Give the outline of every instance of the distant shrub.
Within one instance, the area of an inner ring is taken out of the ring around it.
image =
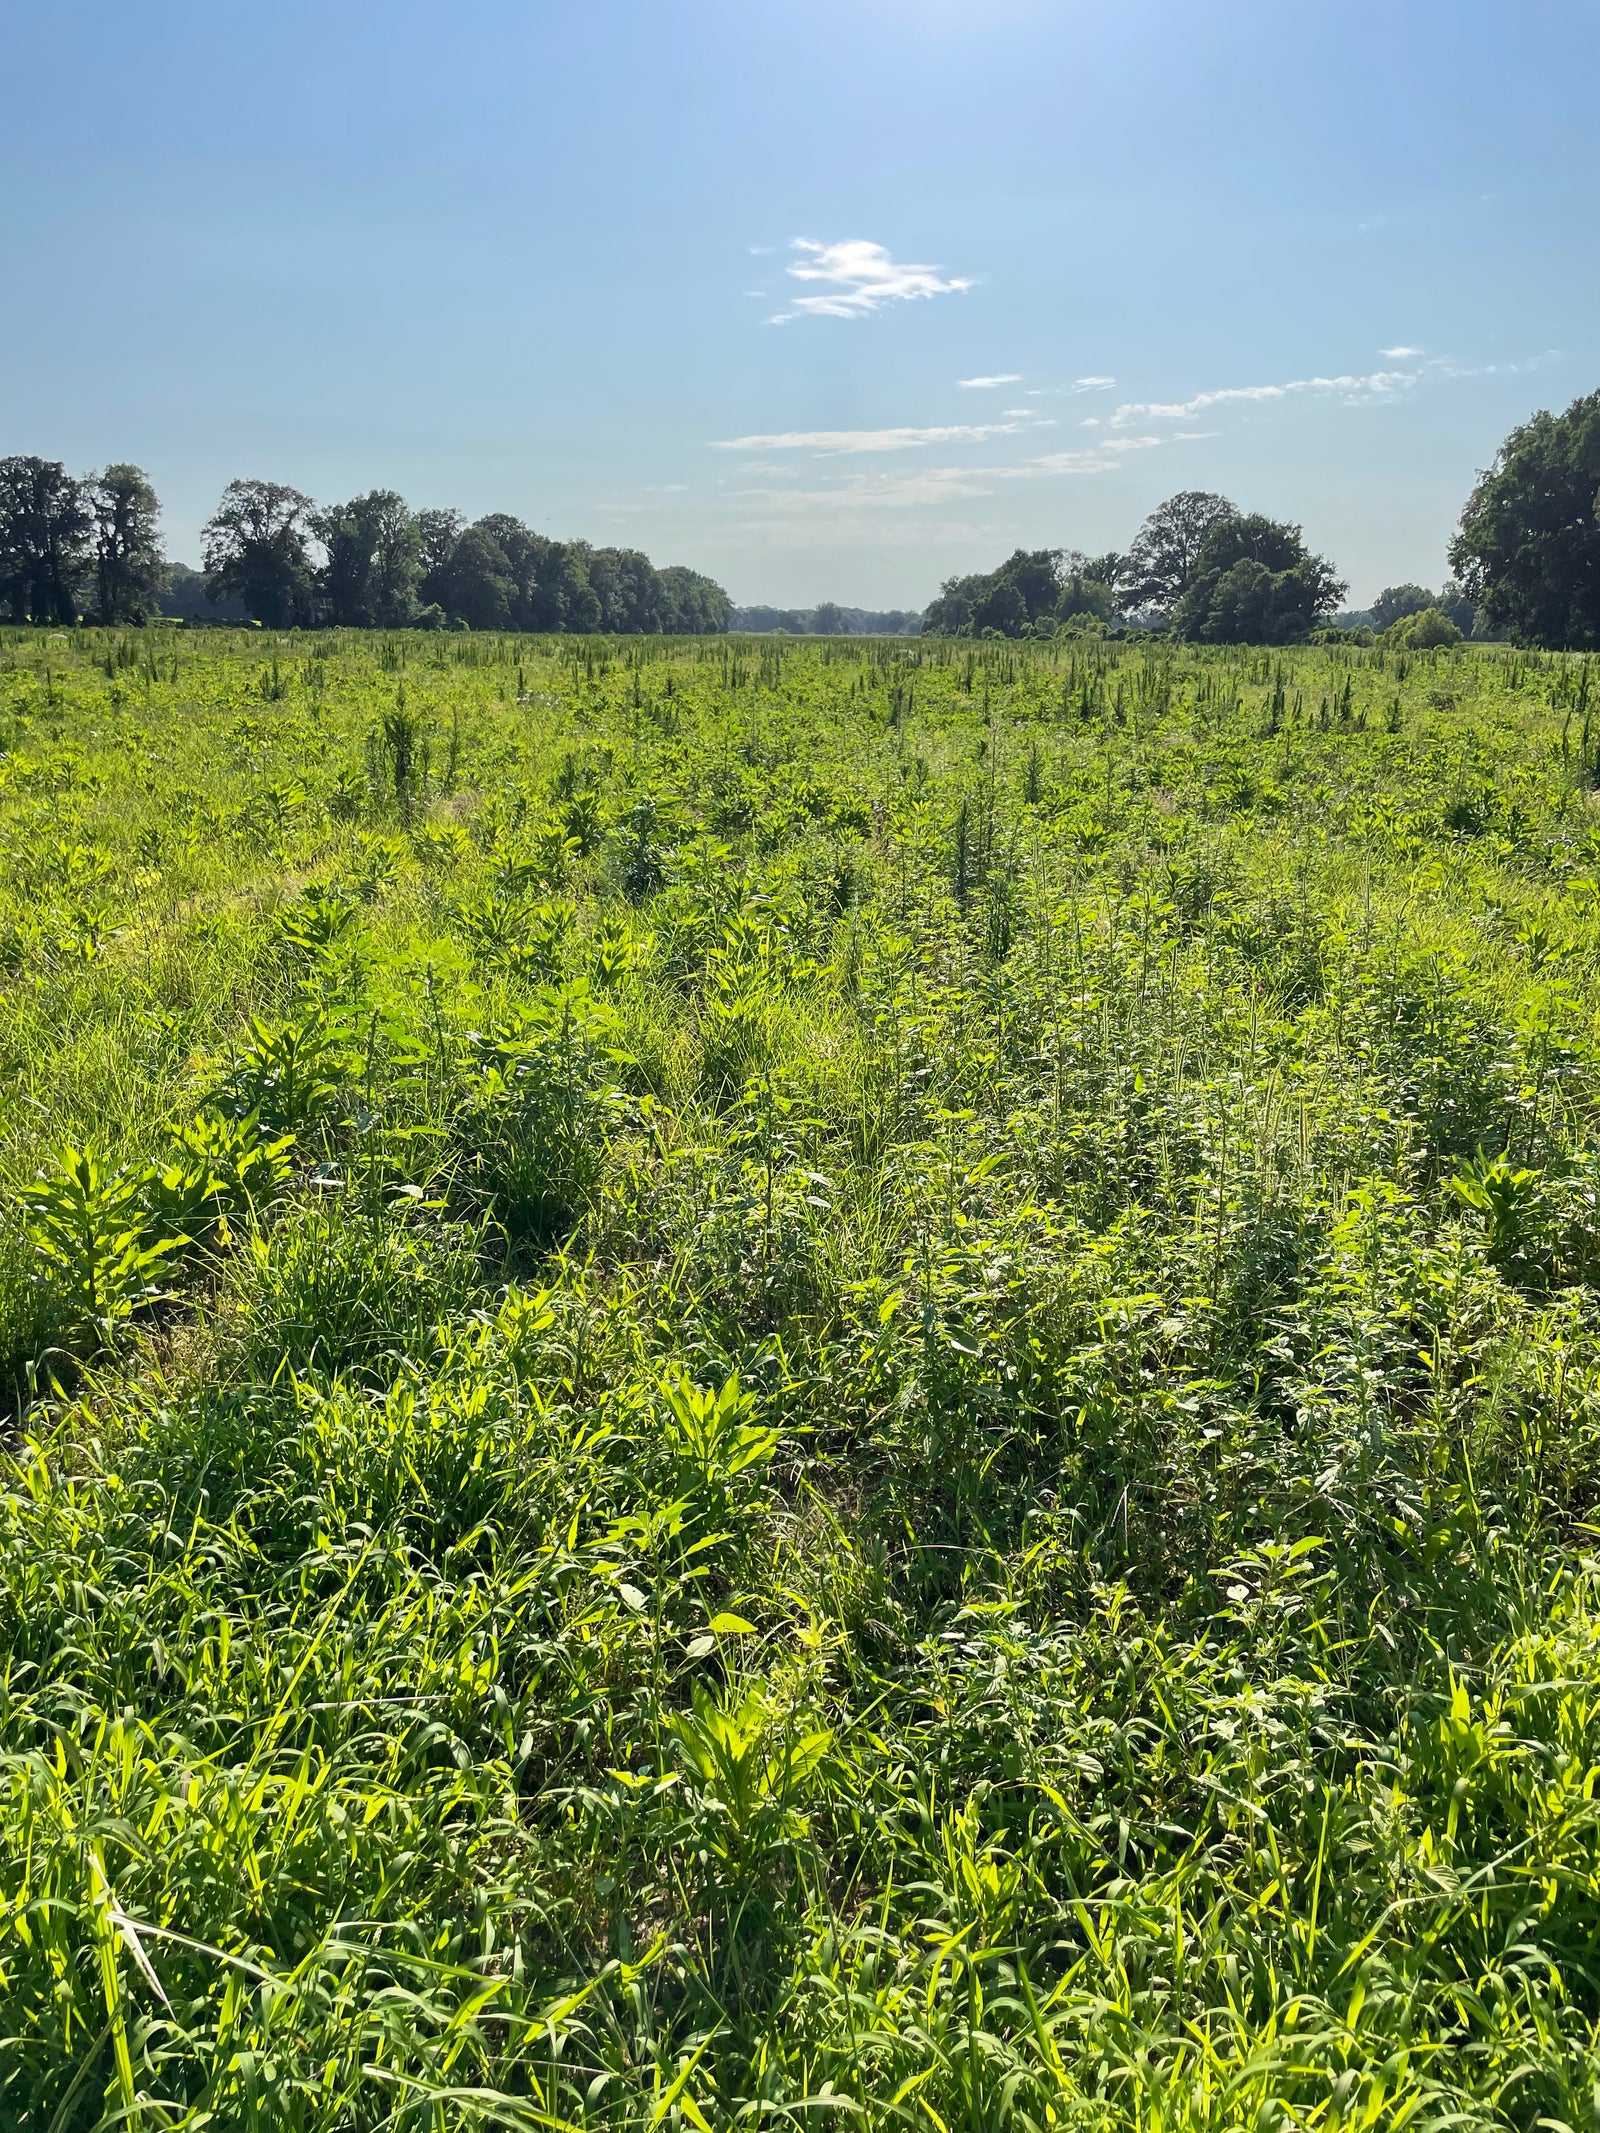
[[[1394,648],[1413,651],[1427,650],[1456,645],[1463,641],[1462,630],[1437,607],[1430,607],[1404,617],[1385,632],[1383,641]]]

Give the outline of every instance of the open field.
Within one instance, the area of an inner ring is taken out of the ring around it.
[[[1494,649],[1197,651],[1161,646],[311,635],[0,632],[0,2123],[33,2129],[886,2128],[1600,2126],[1600,1146],[1600,663]]]

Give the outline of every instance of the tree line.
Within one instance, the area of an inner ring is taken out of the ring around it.
[[[747,633],[829,636],[916,635],[922,627],[921,614],[915,610],[874,611],[825,601],[810,609],[785,610],[763,604],[733,608],[731,628]]]
[[[202,532],[203,573],[167,563],[162,551],[159,499],[143,469],[122,463],[76,478],[61,463],[16,454],[0,460],[0,603],[15,621],[70,623],[85,614],[107,624],[142,623],[172,605],[194,615],[205,607],[277,628],[320,626],[694,634],[727,631],[733,606],[721,585],[683,565],[657,568],[641,551],[549,539],[504,512],[469,522],[455,509],[414,510],[393,490],[378,490],[326,507],[289,485],[259,480],[231,481]]]
[[[414,510],[392,489],[326,507],[284,483],[232,481],[202,531],[203,575],[167,563],[161,549],[159,500],[144,470],[122,462],[76,478],[60,463],[20,454],[0,460],[0,605],[16,621],[68,623],[87,613],[106,623],[139,622],[165,610],[236,615],[270,625],[628,633],[718,633],[735,626],[831,635],[916,630],[917,617],[822,605],[811,610],[739,609],[710,577],[679,565],[658,569],[639,551],[552,540],[502,512],[469,523],[457,510]],[[1347,588],[1330,562],[1307,549],[1300,526],[1241,511],[1223,495],[1187,490],[1149,515],[1129,549],[1093,557],[1068,549],[1018,550],[994,571],[948,579],[919,622],[931,636],[1007,637],[1091,634],[1122,626],[1157,628],[1196,642],[1281,644],[1302,641],[1333,626],[1423,646],[1491,632],[1552,649],[1600,650],[1600,391],[1555,414],[1540,412],[1513,432],[1473,489],[1448,552],[1454,577],[1437,595],[1415,584],[1387,588],[1369,611],[1336,613]]]
[[[1303,641],[1332,627],[1420,648],[1460,641],[1465,634],[1504,634],[1516,642],[1555,649],[1600,650],[1600,396],[1599,392],[1577,400],[1559,417],[1543,411],[1513,432],[1471,492],[1448,552],[1454,576],[1437,594],[1413,584],[1386,588],[1369,611],[1335,613],[1348,589],[1330,562],[1307,549],[1301,527],[1240,510],[1221,494],[1188,490],[1168,499],[1147,518],[1128,551],[1091,557],[1070,549],[1018,550],[994,571],[948,579],[922,618],[925,635],[1014,637],[1095,634],[1116,626],[1152,627],[1195,642],[1281,644]]]

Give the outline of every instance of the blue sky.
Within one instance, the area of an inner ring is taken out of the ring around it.
[[[156,0],[144,7],[62,0],[2,20],[0,449],[145,464],[165,499],[171,552],[197,558],[199,525],[230,476],[271,475],[329,501],[377,485],[710,569],[740,600],[922,606],[949,573],[989,566],[1016,545],[1122,546],[1163,495],[1200,486],[1299,522],[1365,598],[1399,578],[1437,579],[1460,502],[1513,423],[1600,386],[1600,169],[1594,113],[1600,27],[1596,1],[1325,5],[933,0],[460,0],[449,10],[411,0]]]

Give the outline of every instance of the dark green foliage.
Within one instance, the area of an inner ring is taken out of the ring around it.
[[[1209,492],[1182,492],[1166,500],[1145,520],[1127,556],[1123,585],[1125,602],[1130,611],[1147,613],[1159,621],[1169,620],[1194,577],[1203,542],[1214,526],[1237,517],[1237,510],[1225,497]]]
[[[15,621],[72,623],[87,606],[105,623],[141,623],[160,613],[192,621],[253,620],[275,629],[329,626],[393,630],[411,627],[619,634],[712,634],[730,627],[732,603],[713,579],[680,565],[658,571],[641,552],[549,540],[507,513],[492,514],[470,526],[453,510],[413,511],[394,490],[378,490],[322,509],[288,485],[258,480],[232,481],[202,532],[204,574],[164,561],[159,548],[159,500],[141,468],[119,463],[79,483],[58,463],[18,455],[0,462],[0,600]]]
[[[725,590],[708,576],[681,565],[663,567],[658,573],[659,589],[656,605],[662,631],[672,634],[716,634],[733,628],[733,606]]]
[[[1108,624],[1117,614],[1116,580],[1121,561],[1115,554],[1093,559],[1068,550],[1016,551],[996,572],[948,580],[922,617],[922,633],[929,636],[988,637],[1052,636],[1059,625],[1084,617]]]
[[[1197,642],[1278,645],[1302,641],[1347,590],[1328,562],[1307,552],[1299,528],[1253,514],[1218,519],[1202,537],[1187,588],[1172,611],[1173,626],[1178,634]]]
[[[94,521],[95,612],[102,623],[144,622],[156,614],[166,581],[159,532],[159,503],[154,488],[142,469],[125,463],[107,466],[88,486]]]
[[[701,574],[676,565],[660,572],[638,551],[591,548],[586,542],[562,543],[534,533],[510,514],[494,514],[466,527],[455,513],[422,513],[425,571],[421,596],[475,631],[505,629],[633,634],[712,632],[727,628],[732,607],[722,589]]]
[[[206,575],[178,561],[165,564],[163,580],[157,596],[158,611],[168,618],[195,621],[240,623],[249,619],[243,601],[235,595],[227,595],[215,602],[208,593]]]
[[[311,499],[289,485],[243,478],[230,483],[202,534],[207,593],[213,602],[238,597],[253,618],[276,629],[308,624],[314,617],[313,567],[309,544]]]
[[[1375,630],[1384,632],[1397,622],[1438,604],[1437,597],[1423,587],[1411,583],[1385,588],[1363,619]]]
[[[80,611],[82,584],[89,565],[94,514],[83,485],[68,475],[63,464],[25,455],[0,458],[0,598],[9,604],[12,620],[71,624]]]
[[[1600,647],[1600,393],[1577,399],[1559,416],[1543,410],[1513,432],[1470,496],[1450,551],[1450,561],[1467,592],[1491,622],[1506,629],[1517,643],[1590,650]]]
[[[417,590],[423,571],[422,539],[416,520],[402,498],[394,491],[373,491],[348,503],[313,513],[310,524],[324,550],[325,561],[318,575],[319,607],[326,620],[341,626],[399,628],[409,625],[417,609]]]

